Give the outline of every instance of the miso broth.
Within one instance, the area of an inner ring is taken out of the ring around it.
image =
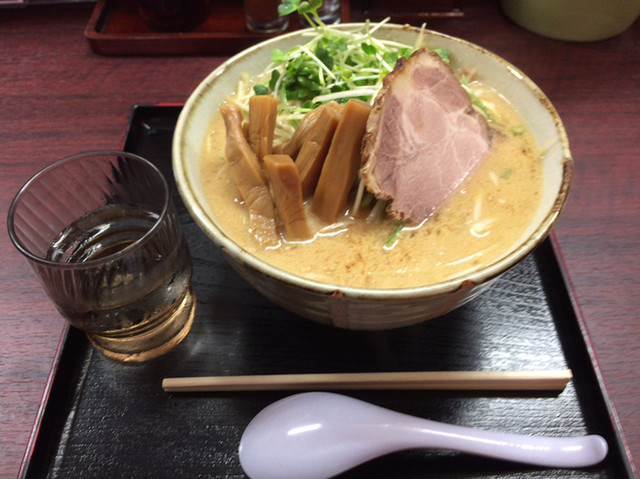
[[[245,250],[272,265],[304,278],[354,287],[394,289],[427,285],[450,279],[495,261],[514,248],[534,217],[540,201],[543,173],[539,150],[534,138],[510,104],[495,91],[483,86],[475,88],[477,95],[498,113],[492,125],[496,130],[496,138],[488,155],[472,172],[455,194],[429,218],[419,225],[405,225],[394,240],[390,240],[398,222],[389,218],[366,222],[367,211],[360,211],[356,218],[348,212],[333,225],[322,224],[309,212],[308,220],[315,237],[301,244],[282,240],[277,247],[262,248],[249,231],[248,216],[224,157],[225,141],[225,126],[218,113],[212,121],[200,155],[202,185],[211,210],[219,226]]]

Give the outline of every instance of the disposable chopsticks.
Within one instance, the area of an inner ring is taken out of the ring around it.
[[[165,378],[162,383],[163,389],[168,392],[251,391],[284,390],[315,390],[319,389],[342,390],[350,389],[355,390],[392,389],[512,391],[562,391],[573,376],[570,370],[503,371],[469,371],[399,372],[344,373],[312,374],[286,374],[230,376],[186,377]]]

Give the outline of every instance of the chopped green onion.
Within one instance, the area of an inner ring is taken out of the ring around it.
[[[451,53],[450,50],[444,49],[437,49],[439,48],[433,49],[433,51],[438,54],[443,61],[448,64],[450,63],[450,57]]]
[[[514,125],[511,129],[512,134],[515,136],[520,136],[526,133],[527,130],[525,126],[523,125]]]
[[[471,88],[465,75],[463,74],[460,79],[461,85],[467,92],[471,100],[472,104],[478,108],[483,114],[489,122],[493,121],[493,116],[489,109],[486,106],[474,92]]]
[[[500,178],[505,180],[507,179],[512,175],[513,171],[512,169],[506,169],[500,174]]]
[[[397,239],[400,233],[404,226],[404,222],[400,220],[392,233],[385,243],[386,246],[393,244]]]

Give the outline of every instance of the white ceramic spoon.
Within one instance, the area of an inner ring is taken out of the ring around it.
[[[239,450],[240,464],[251,479],[322,479],[334,476],[372,459],[395,451],[419,448],[445,449],[539,466],[565,468],[585,467],[599,463],[607,454],[607,442],[599,435],[571,438],[539,437],[480,430],[421,419],[386,409],[349,397],[332,393],[313,392],[294,395],[276,402],[262,410],[248,425],[241,439]]]

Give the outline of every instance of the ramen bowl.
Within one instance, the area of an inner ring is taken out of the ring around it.
[[[308,279],[272,266],[242,248],[225,231],[205,196],[200,171],[199,156],[213,116],[227,95],[234,91],[242,74],[256,75],[264,71],[270,61],[272,49],[286,51],[294,45],[308,42],[303,30],[271,39],[252,47],[229,59],[204,79],[187,100],[177,123],[172,146],[173,166],[178,188],[190,213],[209,238],[225,252],[232,265],[255,289],[278,305],[305,318],[335,327],[359,330],[378,330],[408,326],[439,316],[470,301],[487,288],[497,278],[524,258],[545,239],[562,211],[569,190],[573,165],[566,133],[557,112],[542,91],[522,72],[501,58],[477,45],[432,31],[425,31],[425,43],[428,48],[450,49],[453,66],[469,65],[475,69],[479,80],[492,87],[506,97],[524,120],[540,145],[544,145],[543,162],[543,180],[541,200],[532,220],[519,240],[498,259],[471,272],[439,283],[413,287],[390,289],[374,289],[351,287]],[[406,44],[414,44],[420,30],[408,26],[385,25],[375,34],[380,38],[393,39]],[[348,23],[338,28],[351,28]]]

